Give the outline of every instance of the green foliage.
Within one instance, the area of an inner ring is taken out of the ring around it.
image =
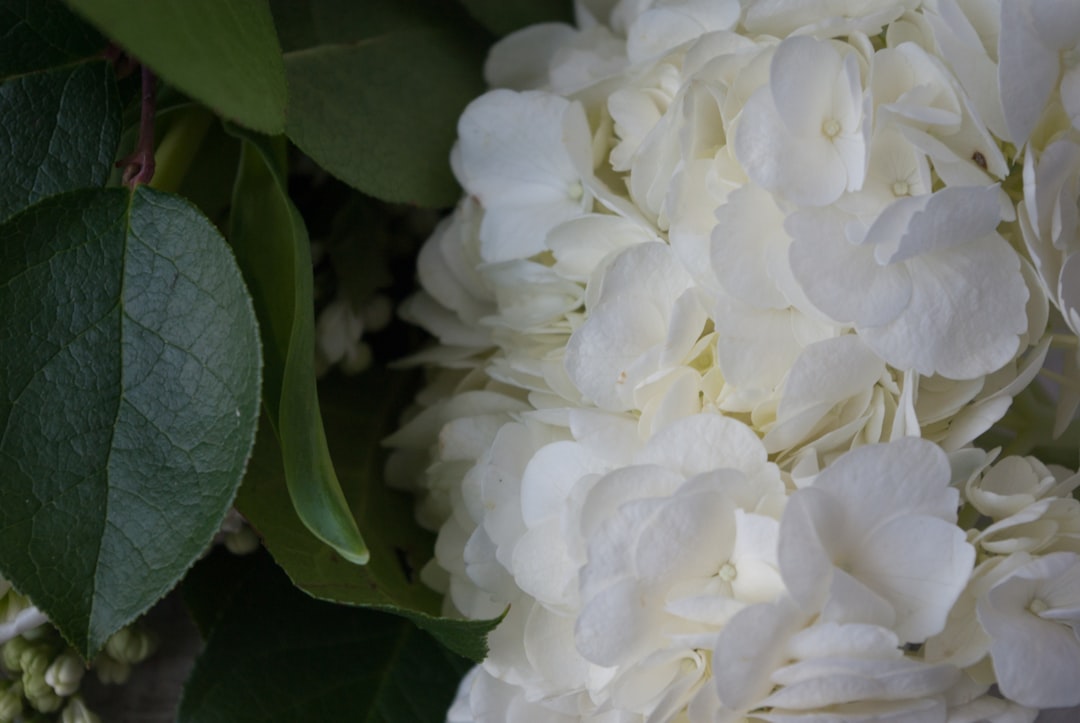
[[[310,245],[304,223],[287,196],[280,158],[283,145],[270,143],[251,134],[240,134],[245,138],[228,234],[252,294],[262,332],[265,367],[263,393],[265,407],[280,444],[284,472],[290,497],[299,517],[311,532],[351,562],[365,564],[369,554],[342,493],[328,450],[319,410],[314,371],[314,314]]]
[[[45,611],[80,654],[89,659],[112,633],[138,616],[174,585],[210,541],[235,493],[254,437],[260,376],[259,343],[254,315],[238,269],[221,236],[201,214],[180,198],[141,187],[133,192],[117,189],[79,191],[46,199],[0,225],[0,342],[5,350],[0,369],[0,537],[0,571]]]
[[[393,427],[398,413],[408,401],[415,382],[409,374],[372,370],[354,379],[333,378],[320,384],[320,398],[329,446],[334,462],[371,551],[370,563],[362,568],[347,564],[308,532],[290,504],[275,438],[262,425],[245,481],[236,504],[264,539],[267,547],[297,586],[322,599],[377,608],[407,616],[458,653],[477,661],[486,655],[486,635],[498,621],[466,621],[439,619],[439,596],[418,580],[419,569],[431,556],[432,538],[414,522],[410,497],[386,488],[382,481],[382,458],[379,442]]]
[[[102,186],[108,178],[119,140],[121,108],[113,70],[99,55],[106,42],[56,2],[24,3],[4,0],[0,5],[0,138],[0,221],[31,204],[50,195],[89,186]]]
[[[120,133],[120,106],[112,70],[103,60],[19,76],[0,83],[0,157],[5,158],[0,177],[0,220],[47,196],[84,187],[104,185],[109,176]]]
[[[0,58],[0,78],[46,70],[85,61],[101,54],[108,43],[99,34],[76,17],[57,0],[0,0]]]
[[[225,118],[265,133],[280,133],[285,127],[286,88],[281,53],[267,0],[157,0],[153,2],[133,2],[129,0],[68,0],[69,5],[159,75]]]
[[[218,624],[211,629],[206,648],[186,684],[179,714],[180,723],[323,723],[327,721],[442,721],[468,662],[444,650],[427,635],[398,617],[316,601],[291,586],[287,578],[262,554],[238,563],[218,553],[198,564],[185,585],[198,588],[187,595],[189,601],[198,600],[204,592],[213,595],[207,609],[224,604]],[[224,601],[213,593],[223,586],[235,592]]]
[[[534,0],[462,0],[463,4],[473,16],[494,34],[502,36],[529,25],[545,22],[571,22],[573,18],[573,0],[547,0],[541,3]]]
[[[287,16],[296,30],[288,38],[285,64],[290,92],[287,131],[291,140],[327,170],[354,187],[384,200],[434,207],[450,206],[460,193],[449,168],[448,155],[456,134],[456,120],[469,100],[483,92],[481,65],[488,38],[438,4],[408,2],[397,5],[384,2],[346,4],[341,0],[324,0],[311,4],[310,14],[298,14],[294,7]]]

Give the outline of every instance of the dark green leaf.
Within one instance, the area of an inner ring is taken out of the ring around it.
[[[133,620],[173,586],[214,534],[235,493],[252,443],[258,410],[260,360],[256,321],[242,279],[228,248],[213,226],[183,199],[141,187],[130,193],[122,189],[80,191],[45,199],[0,226],[0,457],[0,571],[49,615],[69,641],[88,659],[115,630]]]
[[[15,75],[50,69],[75,63],[101,53],[108,43],[93,29],[74,15],[58,0],[0,0],[0,79]]]
[[[344,721],[441,722],[469,663],[443,649],[428,636],[404,620],[368,610],[360,610],[315,600],[292,587],[286,577],[263,555],[249,561],[237,593],[228,604],[186,684],[178,718],[183,723],[323,723]],[[198,585],[205,590],[216,584],[210,558],[192,570],[192,577],[212,577]]]
[[[285,61],[290,93],[287,133],[292,140],[323,167],[350,185],[384,200],[436,207],[452,205],[460,192],[449,168],[449,153],[456,134],[457,119],[467,102],[484,90],[481,74],[484,44],[458,26],[440,29],[422,28],[393,31],[349,45],[323,45],[286,54]]]
[[[319,409],[314,370],[314,310],[310,245],[303,221],[288,198],[278,159],[284,148],[283,142],[276,150],[269,141],[244,134],[241,168],[234,195],[229,238],[250,287],[264,340],[264,404],[280,443],[285,474],[291,498],[300,518],[314,534],[351,562],[365,564],[369,555],[344,496],[330,460]]]
[[[112,67],[104,61],[95,61],[16,77],[0,84],[0,158],[4,159],[0,167],[0,221],[42,198],[66,191],[89,186],[102,186],[109,177],[119,141],[121,109]]]
[[[573,22],[573,0],[461,0],[469,12],[496,36],[503,36],[528,25],[545,22]]]
[[[378,442],[389,433],[400,409],[408,403],[414,387],[411,375],[371,370],[354,379],[333,378],[320,384],[320,397],[330,453],[371,551],[371,561],[363,569],[345,562],[308,532],[297,517],[288,498],[275,437],[262,429],[236,504],[264,539],[273,556],[299,587],[322,599],[377,608],[407,616],[457,653],[478,661],[486,655],[486,635],[498,622],[439,619],[440,597],[419,581],[418,572],[431,556],[433,537],[418,527],[412,514],[412,500],[406,495],[386,488],[382,481],[383,456]]]
[[[421,28],[448,28],[461,17],[454,5],[443,0],[365,0],[361,3],[354,0],[311,0],[301,3],[290,0],[270,0],[270,5],[281,39],[282,45],[286,52],[324,44],[348,44],[398,31]]]
[[[265,133],[283,132],[285,120],[286,90],[281,54],[267,0],[156,0],[152,2],[135,2],[131,0],[68,0],[69,5],[165,79],[226,118]]]

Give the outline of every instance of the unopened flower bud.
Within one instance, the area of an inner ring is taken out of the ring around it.
[[[68,703],[61,713],[59,723],[101,723],[101,718],[87,708],[85,704],[79,696],[75,696],[70,699]]]
[[[0,660],[7,671],[11,673],[19,673],[22,669],[20,659],[22,654],[29,647],[29,642],[22,637],[18,636],[4,644],[0,653]]]
[[[95,660],[92,667],[95,671],[100,682],[104,684],[121,684],[127,681],[131,673],[131,666],[125,663],[116,660],[107,655],[102,655]]]
[[[21,678],[24,694],[27,698],[31,699],[55,694],[52,688],[46,681],[43,673],[35,673],[24,670]]]
[[[20,681],[2,681],[0,684],[0,723],[7,723],[14,721],[22,715],[23,709],[23,690]]]
[[[133,626],[129,626],[120,630],[109,639],[105,646],[105,653],[120,663],[135,664],[143,661],[153,652],[154,642],[149,634]]]
[[[245,555],[253,552],[259,548],[260,542],[258,535],[250,527],[244,526],[235,531],[224,534],[224,543],[229,552],[235,555]]]
[[[78,690],[86,669],[80,658],[74,653],[69,651],[57,657],[45,672],[45,680],[57,695],[63,697],[70,696]]]
[[[28,701],[33,708],[42,713],[51,713],[59,710],[65,700],[56,694],[46,685],[44,691],[32,696],[28,691],[26,696]]]
[[[43,678],[45,672],[52,660],[52,656],[47,648],[41,645],[29,643],[19,656],[19,668],[25,676],[29,675]]]

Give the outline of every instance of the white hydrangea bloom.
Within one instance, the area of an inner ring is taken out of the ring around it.
[[[484,72],[494,90],[470,104],[461,119],[452,165],[467,195],[423,249],[418,264],[422,290],[403,310],[441,342],[411,361],[441,368],[412,420],[391,441],[393,478],[418,494],[421,521],[438,532],[435,558],[422,577],[447,595],[447,613],[485,619],[510,611],[490,638],[491,654],[463,683],[450,718],[463,721],[833,721],[837,720],[1032,721],[1039,706],[1073,704],[1054,679],[1034,681],[1023,669],[1036,649],[1009,642],[1030,627],[1073,670],[1070,584],[1050,590],[1050,567],[1071,581],[1080,545],[1080,505],[1069,496],[1078,478],[1030,459],[1007,457],[995,465],[966,447],[999,420],[1041,369],[1050,345],[1051,302],[1080,330],[1079,134],[1070,120],[1075,11],[1060,1],[938,0],[576,0],[576,25],[547,24],[517,31],[494,46]],[[1034,590],[1052,612],[1023,612],[1013,603]],[[1064,398],[1059,427],[1076,407]],[[1020,96],[1036,107],[1016,111]]]
[[[990,637],[990,653],[999,687],[1007,698],[1028,706],[1050,708],[1080,705],[1080,691],[1076,684],[1076,673],[1080,668],[1080,556],[1074,553],[1058,552],[1025,562],[996,584],[980,599],[977,608],[978,619]]]

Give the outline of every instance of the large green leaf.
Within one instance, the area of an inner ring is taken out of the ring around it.
[[[251,448],[259,406],[260,358],[256,321],[242,278],[224,240],[207,220],[185,200],[140,186],[133,193],[120,189],[78,191],[45,199],[0,226],[0,465],[0,572],[43,609],[82,655],[90,658],[113,632],[138,616],[172,587],[213,536],[233,498]]]
[[[0,0],[0,160],[0,222],[46,196],[88,186],[102,186],[109,177],[120,137],[121,108],[112,67],[99,56],[106,42],[56,0],[33,3]]]
[[[462,17],[453,4],[442,0],[365,0],[360,3],[355,0],[307,0],[303,3],[292,0],[269,0],[283,49],[287,52],[324,44],[349,44],[399,31],[424,27],[432,28],[445,27]]]
[[[495,35],[502,36],[529,25],[545,22],[573,22],[573,5],[572,0],[460,0],[470,13]]]
[[[59,0],[0,0],[0,78],[49,69],[76,63],[100,54],[108,44],[97,32],[70,12]]]
[[[302,218],[288,198],[280,162],[274,159],[283,149],[283,143],[276,148],[267,140],[241,133],[244,138],[240,172],[236,183],[228,237],[251,290],[264,341],[264,377],[263,398],[270,419],[279,440],[288,489],[298,515],[308,529],[349,561],[362,564],[368,561],[368,552],[345,499],[330,459],[319,410],[314,371],[314,304],[312,296],[312,269],[309,240]]]
[[[222,560],[220,552],[197,565],[189,580],[205,592],[223,585],[235,591],[214,625],[205,648],[185,687],[178,718],[181,723],[322,723],[344,721],[442,722],[468,662],[444,650],[426,634],[399,618],[315,600],[292,587],[286,577],[261,555],[251,559],[239,573],[236,561]]]
[[[485,43],[465,24],[449,23],[441,27],[416,26],[395,29],[351,43],[325,44],[286,53],[285,63],[290,92],[287,133],[296,144],[331,173],[360,190],[384,200],[434,207],[451,206],[460,192],[449,168],[449,153],[455,137],[457,119],[467,103],[484,90],[481,71]]]
[[[216,111],[219,115],[265,133],[279,133],[284,130],[286,90],[281,54],[267,0],[68,0],[69,5],[166,80]]]
[[[104,185],[110,174],[121,132],[121,110],[112,68],[104,60],[91,63],[66,66],[55,70],[18,76],[0,84],[0,158],[5,159],[0,166],[0,221],[46,196],[84,187]]]
[[[363,568],[348,564],[317,540],[300,522],[289,501],[275,438],[262,425],[249,469],[236,504],[264,539],[268,548],[296,585],[322,599],[372,607],[406,616],[456,652],[478,662],[486,655],[486,635],[499,621],[464,621],[439,618],[440,597],[418,580],[418,571],[432,555],[432,536],[418,527],[412,514],[412,500],[406,495],[386,488],[382,481],[383,456],[378,442],[389,432],[400,410],[407,404],[415,387],[411,375],[373,369],[353,379],[332,378],[320,384],[320,397],[330,452],[372,554],[369,564]]]

